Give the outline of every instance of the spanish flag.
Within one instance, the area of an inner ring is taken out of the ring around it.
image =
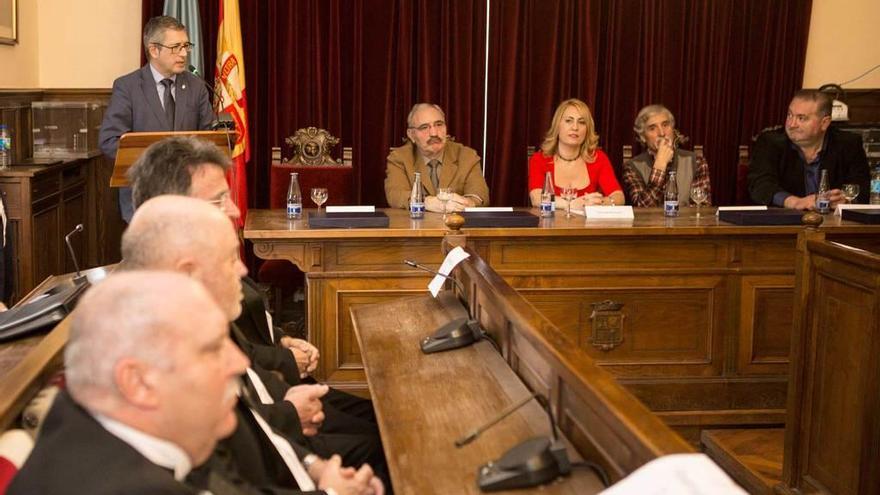
[[[229,182],[233,200],[241,211],[240,227],[243,226],[247,211],[247,185],[246,164],[250,158],[244,64],[238,0],[219,0],[220,4],[216,67],[215,68],[215,93],[220,101],[214,103],[219,112],[226,112],[231,116],[235,124],[238,135],[232,155],[233,166],[227,178]]]

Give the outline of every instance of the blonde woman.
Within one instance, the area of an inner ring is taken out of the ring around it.
[[[624,195],[607,156],[604,152],[598,149],[598,137],[590,110],[584,102],[577,99],[570,99],[562,102],[557,108],[540,150],[531,157],[529,164],[529,194],[532,205],[539,206],[546,173],[550,172],[553,179],[557,208],[564,209],[567,201],[561,198],[562,188],[570,187],[576,190],[576,198],[571,201],[571,209],[579,209],[586,205],[624,205]]]

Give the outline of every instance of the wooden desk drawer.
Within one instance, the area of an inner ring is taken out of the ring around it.
[[[87,166],[85,161],[77,161],[62,171],[62,184],[65,189],[86,180],[87,176]]]
[[[60,185],[60,175],[56,172],[52,172],[38,176],[33,179],[31,188],[32,194],[32,201],[35,202],[50,195],[59,191]]]

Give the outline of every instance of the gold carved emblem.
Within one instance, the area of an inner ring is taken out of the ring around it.
[[[619,303],[609,300],[592,303],[592,312],[590,316],[591,324],[591,334],[589,341],[595,348],[606,352],[611,350],[620,345],[623,341],[623,327],[625,316],[622,312],[623,303]]]
[[[314,127],[299,128],[294,135],[289,137],[285,138],[285,142],[293,148],[293,155],[289,161],[294,164],[299,164],[316,166],[327,165],[337,165],[342,163],[342,160],[334,160],[330,155],[331,150],[339,143],[339,139],[331,135],[328,131]]]

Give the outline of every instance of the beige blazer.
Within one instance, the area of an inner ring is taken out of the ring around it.
[[[386,175],[384,186],[388,205],[394,208],[408,208],[415,172],[421,172],[421,181],[427,196],[436,196],[436,191],[431,181],[427,165],[413,143],[407,143],[402,146],[392,149],[387,158]],[[443,162],[439,179],[439,187],[449,187],[462,196],[475,196],[483,201],[480,206],[489,205],[489,189],[482,174],[480,158],[473,149],[449,140],[444,149]]]

